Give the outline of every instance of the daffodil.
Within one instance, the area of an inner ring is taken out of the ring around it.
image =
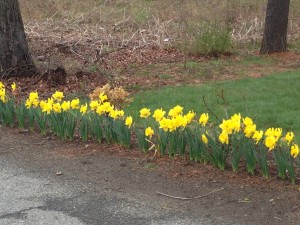
[[[37,91],[33,92],[30,92],[29,95],[29,99],[32,100],[39,99],[39,96]]]
[[[187,120],[188,124],[192,122],[190,121],[192,121],[196,114],[195,112],[191,111],[190,111],[184,116]]]
[[[261,130],[259,131],[255,131],[252,137],[252,140],[253,138],[256,142],[257,145],[258,143],[262,138],[263,136],[263,131]]]
[[[240,131],[241,124],[240,120],[241,122],[241,114],[239,113],[240,114],[235,114],[232,116],[231,117],[231,121],[233,128],[233,129],[235,133]]]
[[[172,132],[176,130],[177,128],[176,123],[176,119],[168,119],[167,122],[167,126],[169,131]]]
[[[139,112],[140,112],[140,117],[143,118],[148,118],[151,114],[150,109],[146,108],[142,108]]]
[[[290,153],[293,158],[296,158],[299,154],[300,150],[299,152],[299,146],[297,144],[293,144],[291,147]]]
[[[32,107],[33,105],[35,108],[39,106],[40,103],[39,100],[38,92],[30,92],[28,99],[26,101],[25,105],[28,109]]]
[[[208,144],[208,139],[204,133],[203,135],[202,133],[201,138],[203,142],[203,143]]]
[[[221,123],[219,126],[220,128],[228,134],[232,134],[235,127],[235,126],[234,122],[230,119],[226,120],[223,119],[222,125]]]
[[[105,113],[105,109],[103,105],[98,105],[96,109],[96,113],[99,115],[101,115]]]
[[[109,102],[104,102],[102,105],[104,112],[109,113],[110,113],[110,111],[114,110],[114,106],[110,104],[112,103]]]
[[[71,102],[71,109],[78,109],[81,107],[79,105],[80,101],[77,97],[75,100],[74,98]]]
[[[164,117],[165,118],[162,118],[159,122],[159,128],[164,130],[166,133],[168,130],[168,119]]]
[[[66,111],[70,110],[71,106],[71,102],[69,101],[64,101],[61,105],[62,110],[65,111]]]
[[[243,123],[246,127],[247,126],[253,125],[253,120],[251,118],[247,117],[246,117],[244,118],[243,119]]]
[[[274,136],[276,140],[277,141],[278,141],[282,133],[282,128],[268,128],[265,133],[265,136]]]
[[[173,125],[177,128],[181,127],[185,128],[187,126],[188,122],[188,118],[186,116],[178,115],[178,116],[172,119],[172,121],[173,119],[175,124]]]
[[[99,98],[100,102],[103,103],[108,99],[107,95],[103,94],[105,93],[100,93]]]
[[[288,132],[285,137],[285,139],[288,143],[289,146],[291,142],[292,142],[294,138],[294,133],[292,132]]]
[[[91,101],[89,105],[92,111],[95,111],[99,105],[99,102],[95,100]]]
[[[175,117],[181,114],[182,114],[183,109],[184,108],[179,105],[178,105],[176,106],[169,111],[168,114],[169,116],[174,118]]]
[[[154,136],[154,131],[151,127],[147,127],[145,130],[145,136],[148,137],[152,138],[153,134]]]
[[[118,118],[117,117],[117,114],[115,110],[111,110],[109,113],[109,116],[114,119]]]
[[[87,104],[83,105],[82,104],[80,108],[80,112],[83,116],[87,111],[87,107],[88,108]]]
[[[59,102],[55,103],[52,105],[52,107],[54,112],[57,113],[61,113],[62,109],[62,108]]]
[[[269,151],[273,150],[275,148],[277,140],[276,142],[276,140],[275,136],[267,136],[265,142],[265,146],[268,147]]]
[[[250,124],[252,125],[247,125],[244,129],[244,133],[246,137],[251,138],[255,132],[256,130],[256,125],[254,124]]]
[[[41,100],[39,103],[39,105],[41,109],[45,107],[44,106],[47,102],[45,100]]]
[[[53,99],[58,102],[63,101],[61,100],[65,97],[64,96],[63,92],[57,91],[52,95],[52,97]]]
[[[209,119],[209,117],[208,113],[202,113],[199,119],[199,123],[200,125],[205,126],[207,123]]]
[[[126,117],[125,124],[127,126],[130,128],[133,122],[133,118],[131,116],[127,116],[129,117]]]
[[[0,89],[0,100],[4,103],[8,102],[7,101],[6,92],[5,88],[1,88],[3,89]]]
[[[44,102],[46,103],[42,105],[42,112],[47,112],[45,113],[50,114],[51,110],[52,112],[53,106],[51,103],[51,100],[50,102],[46,101],[48,102]]]
[[[17,86],[15,82],[13,82],[11,86],[13,93],[17,88]],[[1,88],[0,87],[0,89],[1,89]]]
[[[224,144],[228,145],[229,143],[229,135],[224,129],[219,136],[219,139],[222,144]]]
[[[153,119],[154,117],[157,122],[158,122],[163,118],[166,113],[166,111],[164,111],[161,109],[156,109],[153,114]]]

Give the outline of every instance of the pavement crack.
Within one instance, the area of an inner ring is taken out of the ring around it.
[[[42,210],[46,207],[42,206],[37,206],[39,207],[31,207],[24,209],[14,212],[1,215],[0,218],[1,219],[8,219],[12,218],[17,219],[26,219],[27,217],[27,212],[33,209],[42,209]]]

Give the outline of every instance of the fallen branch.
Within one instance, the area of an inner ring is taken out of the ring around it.
[[[183,200],[192,200],[202,198],[217,192],[223,190],[224,190],[223,186],[222,188],[214,190],[208,193],[194,197],[182,197],[169,195],[161,192],[156,191],[157,194],[165,196],[171,198]]]

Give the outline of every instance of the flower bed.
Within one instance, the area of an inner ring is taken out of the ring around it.
[[[191,111],[185,113],[182,107],[178,105],[168,111],[157,109],[152,113],[150,109],[144,107],[140,111],[141,123],[135,123],[133,118],[121,109],[121,98],[114,97],[118,101],[114,103],[108,97],[107,91],[109,88],[99,89],[96,98],[94,93],[88,102],[82,102],[77,98],[70,100],[65,100],[64,93],[57,90],[48,100],[41,100],[37,92],[31,92],[26,100],[22,102],[18,97],[16,84],[11,85],[11,96],[8,95],[4,84],[0,82],[0,124],[13,127],[17,124],[21,129],[37,129],[43,134],[50,131],[63,140],[68,139],[72,140],[77,129],[82,141],[92,139],[100,142],[104,140],[109,143],[118,143],[130,149],[132,137],[136,137],[139,149],[145,152],[152,150],[157,154],[162,155],[168,154],[170,158],[179,155],[183,157],[188,155],[191,160],[204,163],[211,163],[224,171],[230,164],[234,172],[238,171],[241,165],[245,166],[248,173],[253,174],[258,170],[263,177],[268,178],[270,165],[275,164],[280,178],[284,179],[288,177],[294,184],[297,180],[298,171],[300,167],[299,148],[295,141],[294,132],[288,132],[284,134],[281,128],[269,128],[265,131],[259,130],[251,118],[242,116],[238,113],[223,120],[221,124],[214,124],[209,121],[209,115],[205,112],[197,117],[195,112]],[[111,96],[128,96],[122,89],[116,88],[116,95],[110,92]]]

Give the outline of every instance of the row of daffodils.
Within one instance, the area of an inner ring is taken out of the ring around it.
[[[104,140],[109,143],[117,143],[130,148],[132,144],[137,143],[140,150],[147,152],[151,150],[160,155],[168,154],[171,158],[178,155],[187,156],[192,160],[205,163],[210,163],[223,170],[230,165],[235,172],[242,167],[246,169],[249,174],[260,173],[263,177],[268,178],[270,168],[277,168],[278,176],[283,179],[289,177],[294,184],[297,179],[297,172],[300,167],[299,146],[294,142],[294,132],[288,132],[284,134],[281,128],[270,128],[264,131],[258,130],[256,125],[251,118],[235,114],[229,118],[223,120],[218,126],[210,122],[209,115],[205,113],[198,115],[192,111],[185,113],[182,107],[178,105],[168,111],[161,109],[151,110],[147,108],[141,108],[139,123],[135,123],[132,117],[112,104],[105,93],[100,93],[98,98],[82,103],[78,98],[66,101],[63,92],[57,91],[47,100],[40,99],[37,92],[31,92],[25,102],[18,102],[16,97],[17,88],[14,83],[11,87],[11,96],[7,95],[5,85],[0,82],[0,124],[10,126],[18,125],[21,129],[38,129],[43,135],[50,131],[64,140],[68,139],[72,140],[76,134],[84,141],[93,140],[100,142]]]

